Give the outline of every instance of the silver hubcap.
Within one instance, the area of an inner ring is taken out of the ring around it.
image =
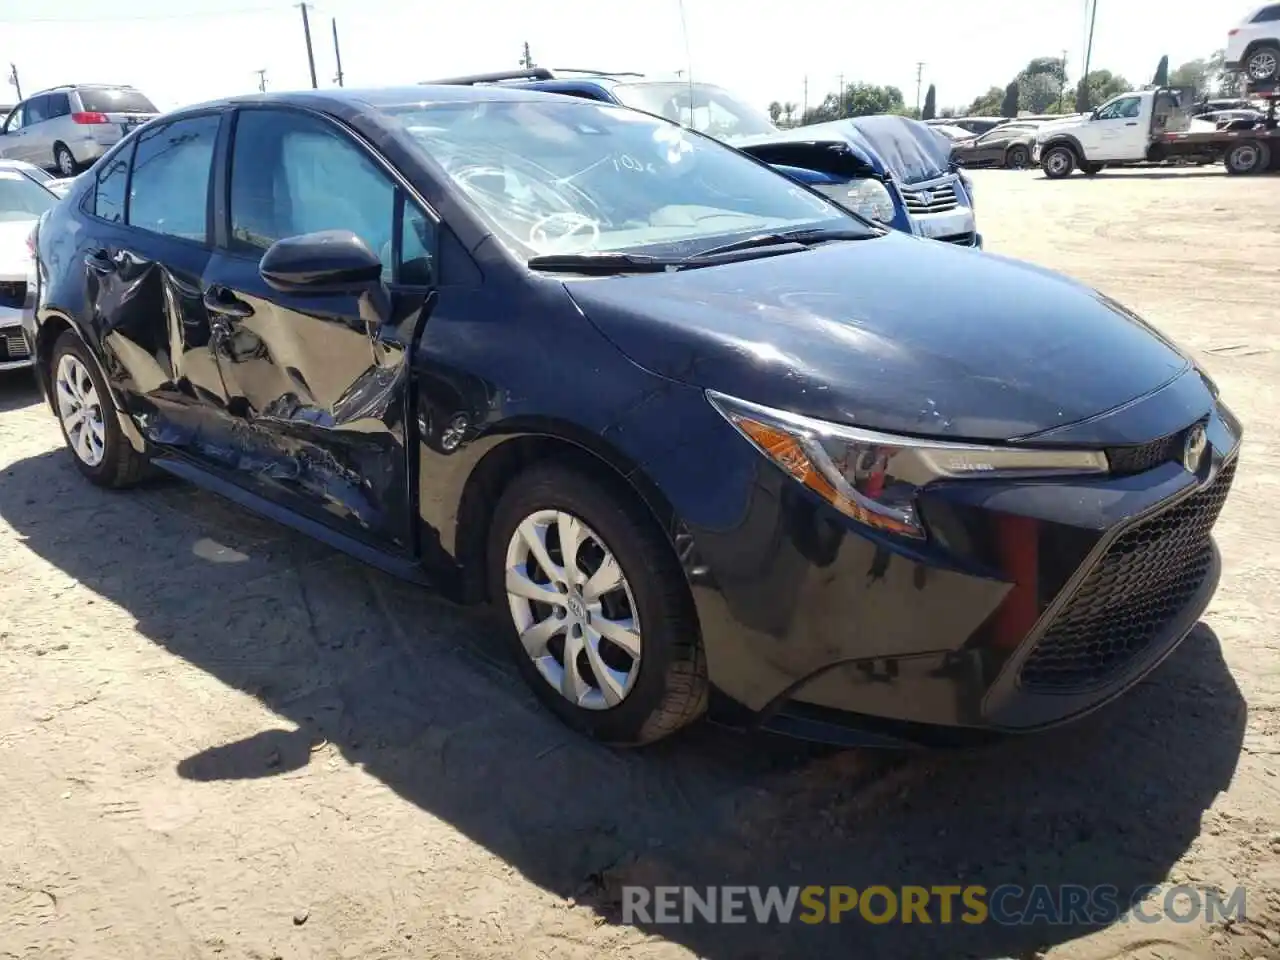
[[[100,400],[85,365],[72,354],[64,354],[58,364],[55,381],[55,390],[58,412],[70,446],[78,458],[87,466],[95,467],[101,463],[105,454],[105,427]]]
[[[1266,52],[1255,55],[1249,62],[1249,73],[1252,79],[1270,79],[1277,71],[1277,59],[1274,54]]]
[[[57,158],[57,164],[59,171],[65,175],[71,175],[74,171],[74,161],[70,154],[64,150],[59,150]]]
[[[585,709],[604,710],[620,704],[632,690],[639,672],[641,653],[641,630],[632,593],[624,573],[601,537],[577,517],[559,510],[541,510],[525,518],[512,536],[507,549],[505,583],[511,615],[524,649],[544,679],[567,700]]]
[[[1233,156],[1233,165],[1238,169],[1251,169],[1257,162],[1257,152],[1252,146],[1243,146],[1236,149]]]
[[[1067,160],[1065,156],[1060,153],[1053,153],[1049,159],[1049,166],[1051,171],[1055,173],[1061,173],[1065,171],[1067,167]]]

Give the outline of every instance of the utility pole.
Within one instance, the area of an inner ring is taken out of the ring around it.
[[[22,99],[22,95],[19,77],[16,64],[11,63],[11,73],[9,78],[9,82],[15,89],[17,98],[20,102]]]
[[[259,77],[259,84],[258,84],[260,92],[266,92],[266,69],[261,69],[254,71]]]
[[[917,87],[916,110],[917,119],[921,111],[921,95],[922,77],[924,62],[917,62]]]
[[[518,63],[526,69],[532,69],[534,65],[529,42],[525,41],[523,44],[523,56]]]
[[[308,5],[305,1],[298,4],[301,10],[308,61],[310,73],[311,85],[313,89],[318,88],[311,34],[309,26]]]
[[[843,71],[839,76],[838,103],[838,117],[842,119],[845,117],[845,96],[846,92],[845,77]]]
[[[338,32],[336,22],[336,17],[331,19],[334,50],[336,66],[336,82],[339,87],[344,87],[344,76],[342,68],[339,44]]]
[[[1082,75],[1083,107],[1086,112],[1091,107],[1091,101],[1088,80],[1096,14],[1097,0],[1093,0],[1091,10],[1087,44],[1085,53],[1084,70]]]

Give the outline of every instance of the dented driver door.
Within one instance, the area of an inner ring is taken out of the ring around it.
[[[410,555],[414,550],[408,450],[409,353],[431,286],[431,256],[411,225],[421,218],[406,215],[406,197],[387,172],[341,129],[311,114],[275,108],[242,110],[237,118],[231,169],[228,243],[213,256],[205,273],[203,298],[217,342],[216,354],[235,428],[225,467],[235,481],[284,506],[379,548]],[[283,293],[269,287],[259,272],[260,258],[275,240],[328,229],[349,229],[384,258],[386,280],[395,290],[391,312],[374,323],[356,295]]]

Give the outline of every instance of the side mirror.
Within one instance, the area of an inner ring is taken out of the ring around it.
[[[259,272],[268,285],[280,292],[305,294],[358,295],[369,292],[371,287],[380,284],[383,268],[381,261],[358,236],[347,230],[333,230],[285,238],[273,244],[260,260]]]

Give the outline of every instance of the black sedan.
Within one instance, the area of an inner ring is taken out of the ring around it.
[[[1179,349],[1123,307],[1072,281],[1026,264],[894,233],[858,218],[751,158],[659,118],[577,98],[495,88],[423,87],[255,96],[195,106],[157,119],[124,139],[43,218],[37,230],[38,306],[31,330],[42,385],[77,470],[102,487],[130,486],[157,469],[188,479],[396,574],[501,611],[518,668],[545,703],[575,729],[613,743],[644,743],[674,732],[709,710],[722,720],[833,741],[924,735],[943,726],[1021,732],[1071,719],[1120,694],[1161,661],[1196,622],[1218,584],[1219,557],[1210,532],[1233,479],[1241,430],[1210,381]]]
[[[1010,169],[1027,169],[1031,164],[1031,158],[1036,136],[1037,124],[1023,123],[1009,123],[968,141],[957,142],[952,149],[952,158],[957,164],[968,168],[983,167],[994,167]]]

